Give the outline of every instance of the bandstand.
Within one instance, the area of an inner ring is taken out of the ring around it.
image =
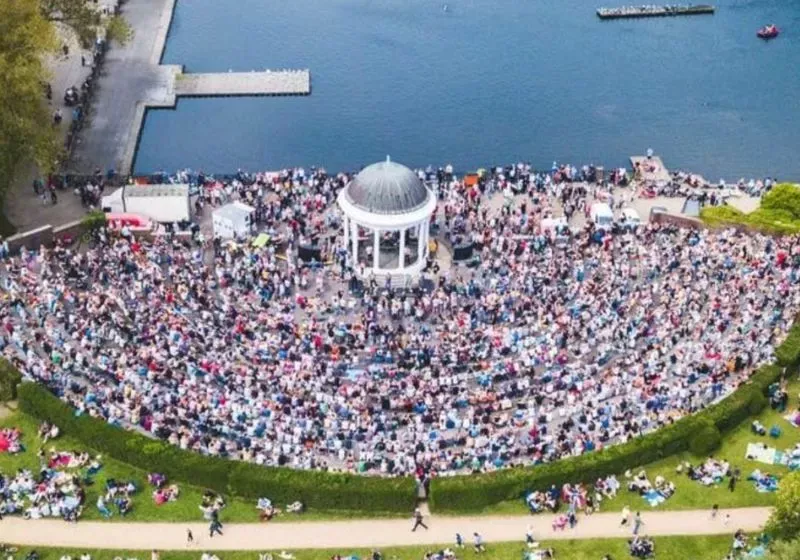
[[[429,190],[411,169],[391,161],[388,157],[386,161],[373,164],[363,169],[338,195],[338,204],[344,215],[344,241],[348,251],[348,259],[356,274],[363,278],[371,276],[414,278],[419,276],[427,261],[430,222],[437,205],[435,194]]]

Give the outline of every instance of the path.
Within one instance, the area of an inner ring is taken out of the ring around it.
[[[82,132],[79,143],[73,152],[70,169],[77,172],[90,174],[98,167],[104,172],[111,168],[122,174],[128,173],[139,132],[139,125],[144,114],[143,100],[155,106],[160,99],[165,107],[175,103],[171,90],[178,67],[159,65],[176,0],[132,0],[123,5],[123,15],[135,31],[132,39],[125,47],[114,44],[107,52],[102,74],[98,81],[97,91],[92,108],[90,125]]]
[[[19,518],[6,517],[0,523],[0,541],[26,545],[84,548],[145,549],[177,550],[186,548],[186,529],[190,527],[196,539],[192,548],[222,550],[264,550],[314,548],[344,549],[453,543],[456,531],[468,538],[476,530],[489,542],[522,541],[528,526],[532,525],[536,539],[587,539],[631,536],[631,528],[619,528],[620,512],[599,513],[587,518],[581,515],[576,529],[554,532],[551,527],[552,515],[501,517],[433,517],[425,521],[431,529],[411,532],[411,520],[365,520],[263,524],[232,524],[224,526],[224,536],[208,539],[206,523],[133,523],[83,522],[68,524],[58,520],[27,521]],[[716,520],[711,520],[709,510],[672,511],[642,511],[644,524],[641,534],[651,536],[733,534],[738,528],[753,533],[761,530],[769,515],[770,508],[723,509]],[[722,519],[727,512],[731,515],[730,523],[724,524]]]

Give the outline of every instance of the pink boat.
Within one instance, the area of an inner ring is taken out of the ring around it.
[[[773,24],[764,27],[760,29],[757,33],[758,37],[766,40],[774,38],[778,36],[780,32],[778,28]]]

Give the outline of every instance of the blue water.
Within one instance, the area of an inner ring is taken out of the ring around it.
[[[443,0],[179,0],[163,60],[167,64],[184,64],[189,72],[293,68],[310,68],[313,92],[309,97],[182,99],[176,109],[148,112],[135,167],[138,173],[189,167],[215,173],[320,164],[330,170],[354,169],[387,156],[412,166],[451,163],[461,170],[522,160],[548,169],[553,160],[625,166],[628,156],[653,148],[669,166],[703,172],[709,179],[766,176],[800,179],[800,0],[721,0],[716,15],[602,22],[594,10],[606,0],[447,0],[447,12]],[[767,43],[755,38],[757,28],[773,21],[784,31],[779,38]]]

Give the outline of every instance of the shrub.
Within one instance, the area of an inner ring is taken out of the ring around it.
[[[93,449],[149,472],[162,472],[172,480],[252,499],[265,496],[280,504],[300,500],[310,508],[322,509],[355,510],[367,512],[407,512],[414,507],[416,483],[409,477],[391,479],[319,472],[297,471],[286,468],[263,467],[253,464],[206,456],[183,450],[158,440],[154,440],[138,433],[116,427],[102,420],[83,415],[79,416],[65,403],[54,396],[45,387],[32,383],[23,383],[19,389],[19,401],[21,409],[32,416],[55,423],[64,431]]]
[[[721,435],[719,430],[711,420],[703,418],[698,423],[698,431],[692,437],[689,443],[689,449],[691,453],[697,457],[706,456],[710,454],[719,447],[721,440]]]
[[[12,366],[9,362],[2,358],[0,358],[0,402],[5,402],[17,399],[17,386],[21,383],[22,377],[18,370]]]
[[[758,391],[752,391],[752,397],[748,406],[748,411],[751,416],[755,416],[759,414],[768,405],[768,400],[766,396],[762,393]]]
[[[747,214],[727,205],[714,207],[708,207],[701,209],[700,217],[708,226],[723,227],[735,225],[741,225],[768,233],[783,235],[800,233],[800,190],[796,185],[788,184],[779,184],[774,187],[762,198],[760,206],[754,211]]]
[[[800,472],[792,472],[782,478],[776,495],[775,504],[766,527],[770,533],[781,539],[791,539],[800,536],[800,516],[798,512],[800,508]]]
[[[790,329],[784,342],[776,349],[775,354],[779,364],[786,367],[795,368],[800,364],[800,324],[796,323]]]
[[[84,231],[94,231],[106,226],[106,216],[104,212],[97,210],[99,211],[93,211],[86,214],[81,221],[82,226]]]

